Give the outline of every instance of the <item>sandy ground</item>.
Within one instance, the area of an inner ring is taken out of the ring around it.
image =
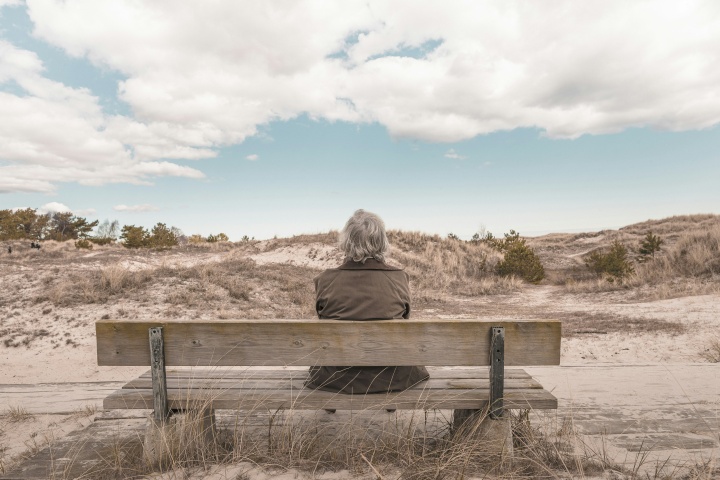
[[[575,365],[605,363],[636,364],[701,362],[700,354],[708,345],[709,340],[720,337],[720,295],[707,295],[641,303],[619,303],[611,297],[597,299],[590,295],[563,295],[558,293],[559,287],[545,286],[527,286],[522,291],[512,295],[480,298],[473,301],[463,299],[462,314],[446,315],[439,307],[415,311],[418,318],[466,317],[515,318],[525,316],[554,318],[587,314],[600,314],[641,319],[650,322],[661,320],[682,323],[687,328],[681,333],[618,331],[580,334],[562,340],[562,365]],[[113,309],[103,305],[90,305],[64,309],[55,308],[56,316],[76,318],[69,325],[60,323],[51,315],[42,315],[42,306],[25,308],[21,311],[5,307],[0,310],[0,316],[6,315],[2,327],[24,329],[29,324],[34,329],[46,330],[51,335],[35,339],[27,346],[10,347],[0,346],[0,384],[129,380],[141,372],[142,368],[97,367],[94,322]],[[141,318],[161,318],[164,309],[151,306]]]
[[[589,294],[568,294],[561,287],[548,285],[537,286],[527,285],[518,291],[502,295],[451,298],[446,302],[415,308],[415,318],[471,317],[476,318],[558,318],[570,325],[577,318],[591,319],[562,339],[562,366],[633,365],[670,365],[702,361],[701,354],[716,339],[720,340],[720,295],[706,295],[647,302],[630,302],[624,291]],[[164,318],[172,307],[160,301],[141,304],[126,301],[58,307],[49,302],[35,302],[29,299],[42,287],[42,282],[33,280],[44,275],[36,264],[4,264],[0,284],[0,331],[4,333],[0,349],[0,392],[5,385],[56,383],[125,381],[134,378],[147,368],[97,367],[94,322],[104,317]],[[321,270],[338,264],[341,259],[334,247],[318,243],[287,246],[264,252],[259,248],[242,251],[202,251],[190,256],[169,252],[119,256],[115,261],[132,271],[167,266],[189,266],[243,256],[260,265],[278,263],[291,264]],[[32,421],[13,421],[8,414],[12,408],[23,406],[0,405],[0,457],[8,459],[22,451],[31,451],[52,438],[58,438],[91,422],[93,406],[60,415],[35,415]],[[109,263],[107,256],[117,254],[99,251],[78,255],[76,268],[90,270]],[[234,472],[216,472],[206,478],[233,478]],[[680,328],[656,328],[667,323]],[[630,320],[633,327],[624,328],[622,323]],[[62,268],[60,263],[43,268]],[[342,472],[331,478],[345,478]],[[17,287],[24,283],[28,285],[26,290]],[[263,478],[259,472],[251,478]]]

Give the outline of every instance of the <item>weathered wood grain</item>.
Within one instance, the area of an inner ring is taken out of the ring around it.
[[[382,365],[433,365],[452,366],[489,365],[490,327],[505,327],[505,356],[507,366],[538,365],[558,365],[560,360],[561,325],[559,321],[530,321],[522,320],[504,321],[450,319],[446,320],[393,320],[371,321],[291,320],[164,321],[152,322],[135,320],[123,321],[101,320],[96,323],[98,366],[137,366],[150,364],[147,334],[149,327],[163,326],[166,366],[232,366],[335,365],[371,366]]]
[[[299,369],[273,369],[241,368],[221,367],[219,368],[166,368],[166,374],[168,378],[237,379],[306,379],[308,372],[307,367]],[[447,368],[430,366],[426,368],[430,374],[431,378],[468,378],[489,379],[489,371],[487,367],[467,367]],[[517,368],[505,368],[505,379],[528,379],[533,378],[525,370]],[[140,378],[150,378],[150,370],[140,375]]]
[[[295,409],[312,409],[323,408],[349,410],[382,409],[394,408],[399,409],[476,409],[483,408],[489,400],[489,389],[459,389],[455,390],[413,389],[395,393],[368,395],[347,395],[303,389],[297,390],[276,390],[260,391],[231,389],[227,390],[173,390],[168,390],[168,401],[171,409],[197,409],[199,405],[211,404],[216,409],[258,410]],[[516,409],[557,409],[557,399],[544,389],[516,389],[507,391],[504,400],[505,408]],[[122,389],[105,398],[103,405],[105,409],[121,409],[152,408],[152,389]]]
[[[167,382],[167,389],[239,389],[243,390],[292,389],[299,389],[304,388],[303,379],[219,379],[191,378],[178,378],[168,377]],[[436,379],[432,378],[422,384],[422,388],[431,389],[460,389],[489,388],[489,379],[462,379],[444,378]],[[542,387],[535,379],[507,379],[504,385],[506,389],[520,388],[529,389]],[[147,378],[137,378],[125,384],[122,388],[131,389],[143,389],[152,388],[152,381]]]

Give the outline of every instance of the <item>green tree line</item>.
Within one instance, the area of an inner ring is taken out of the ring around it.
[[[29,208],[15,210],[5,209],[0,211],[0,241],[17,240],[49,240],[64,241],[73,240],[78,248],[92,248],[92,244],[106,244],[121,240],[124,246],[128,248],[167,248],[177,245],[182,232],[174,227],[168,227],[163,223],[158,223],[149,231],[144,228],[133,225],[126,225],[121,228],[117,220],[111,222],[106,219],[102,224],[97,220],[91,222],[70,212],[38,213],[36,209]],[[228,239],[224,234],[220,234],[222,239]]]
[[[50,240],[63,241],[89,238],[93,229],[98,225],[98,221],[89,222],[84,218],[76,216],[69,212],[59,212],[42,214],[31,208],[15,210],[0,210],[0,240]]]

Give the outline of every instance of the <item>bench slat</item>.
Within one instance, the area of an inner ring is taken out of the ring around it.
[[[251,320],[150,322],[137,320],[118,321],[104,320],[96,322],[98,366],[135,366],[150,365],[147,329],[157,326],[163,326],[166,366],[274,366],[297,365],[353,365],[357,366],[402,365],[478,366],[489,364],[490,327],[505,327],[505,357],[507,366],[540,365],[560,365],[561,322],[557,321],[499,321],[459,319],[429,320],[337,321],[329,320]]]
[[[236,389],[247,390],[270,389],[274,390],[283,389],[304,389],[303,379],[290,380],[278,379],[237,379],[167,378],[167,388],[184,390],[193,389]],[[464,389],[489,388],[489,379],[455,379],[451,378],[441,379],[431,379],[423,384],[423,388],[430,389]],[[535,379],[505,379],[505,389],[522,388],[538,389],[543,387]],[[127,383],[123,388],[128,389],[145,389],[152,388],[151,378],[138,378]]]
[[[445,390],[425,389],[412,389],[397,393],[366,395],[346,395],[329,392],[302,390],[281,390],[253,391],[232,389],[219,391],[207,390],[193,391],[168,389],[168,401],[171,409],[189,409],[198,408],[199,403],[212,399],[212,406],[216,409],[258,410],[331,408],[349,410],[380,409],[392,408],[405,409],[478,409],[483,407],[489,399],[489,389]],[[505,408],[516,409],[557,409],[557,399],[545,389],[516,389],[505,392],[504,400]],[[143,390],[121,389],[104,399],[103,405],[104,409],[151,409],[153,396],[150,389]]]
[[[251,368],[235,369],[229,368],[199,368],[185,369],[167,368],[166,373],[167,378],[178,378],[229,379],[237,380],[250,379],[305,379],[307,375],[307,367],[300,369],[257,369]],[[466,367],[461,367],[450,369],[439,367],[428,367],[431,378],[470,378],[489,379],[489,371],[487,367],[470,368]],[[505,368],[505,379],[528,379],[532,377],[522,369],[514,368]],[[151,375],[149,370],[138,377],[150,379]]]

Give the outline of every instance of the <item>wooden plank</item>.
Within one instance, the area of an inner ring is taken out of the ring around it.
[[[201,389],[205,388],[220,389],[240,389],[244,390],[261,389],[289,389],[296,389],[305,388],[302,379],[215,379],[191,378],[180,378],[168,377],[167,382],[167,389]],[[432,378],[422,384],[422,388],[431,389],[460,389],[489,388],[489,379],[464,379],[444,378],[438,379]],[[512,389],[543,388],[537,380],[531,379],[508,379],[505,383],[505,388]],[[148,389],[153,387],[151,380],[146,378],[137,378],[125,384],[122,388]]]
[[[334,365],[372,366],[379,365],[433,365],[452,366],[489,365],[490,326],[505,327],[506,347],[506,366],[535,365],[559,365],[560,357],[561,325],[559,321],[516,320],[502,322],[485,320],[449,319],[445,320],[393,320],[371,321],[297,320],[161,321],[153,322],[134,320],[115,321],[103,320],[96,322],[98,366],[137,366],[150,364],[146,333],[150,327],[163,326],[166,366],[239,366]]]
[[[200,405],[211,403],[213,408],[245,410],[306,409],[331,408],[349,410],[380,409],[392,408],[401,409],[432,409],[436,408],[453,409],[483,408],[489,400],[489,389],[445,390],[427,390],[413,389],[395,393],[367,395],[346,395],[327,392],[305,390],[258,391],[232,390],[210,390],[189,391],[168,390],[168,400],[171,409],[193,409]],[[544,389],[518,389],[506,392],[504,399],[505,408],[516,409],[557,409],[557,399]],[[152,408],[152,390],[121,389],[107,397],[103,402],[104,409],[121,409]]]
[[[166,374],[168,378],[235,379],[305,379],[308,373],[307,368],[299,369],[257,369],[252,367],[239,369],[230,367],[222,367],[218,368],[187,368],[183,369],[173,368],[166,368]],[[489,371],[487,367],[479,367],[475,368],[461,367],[451,369],[431,366],[427,368],[431,378],[468,378],[489,379]],[[525,370],[516,368],[505,368],[505,379],[528,379],[533,378]],[[150,370],[142,374],[139,378],[150,378]]]

